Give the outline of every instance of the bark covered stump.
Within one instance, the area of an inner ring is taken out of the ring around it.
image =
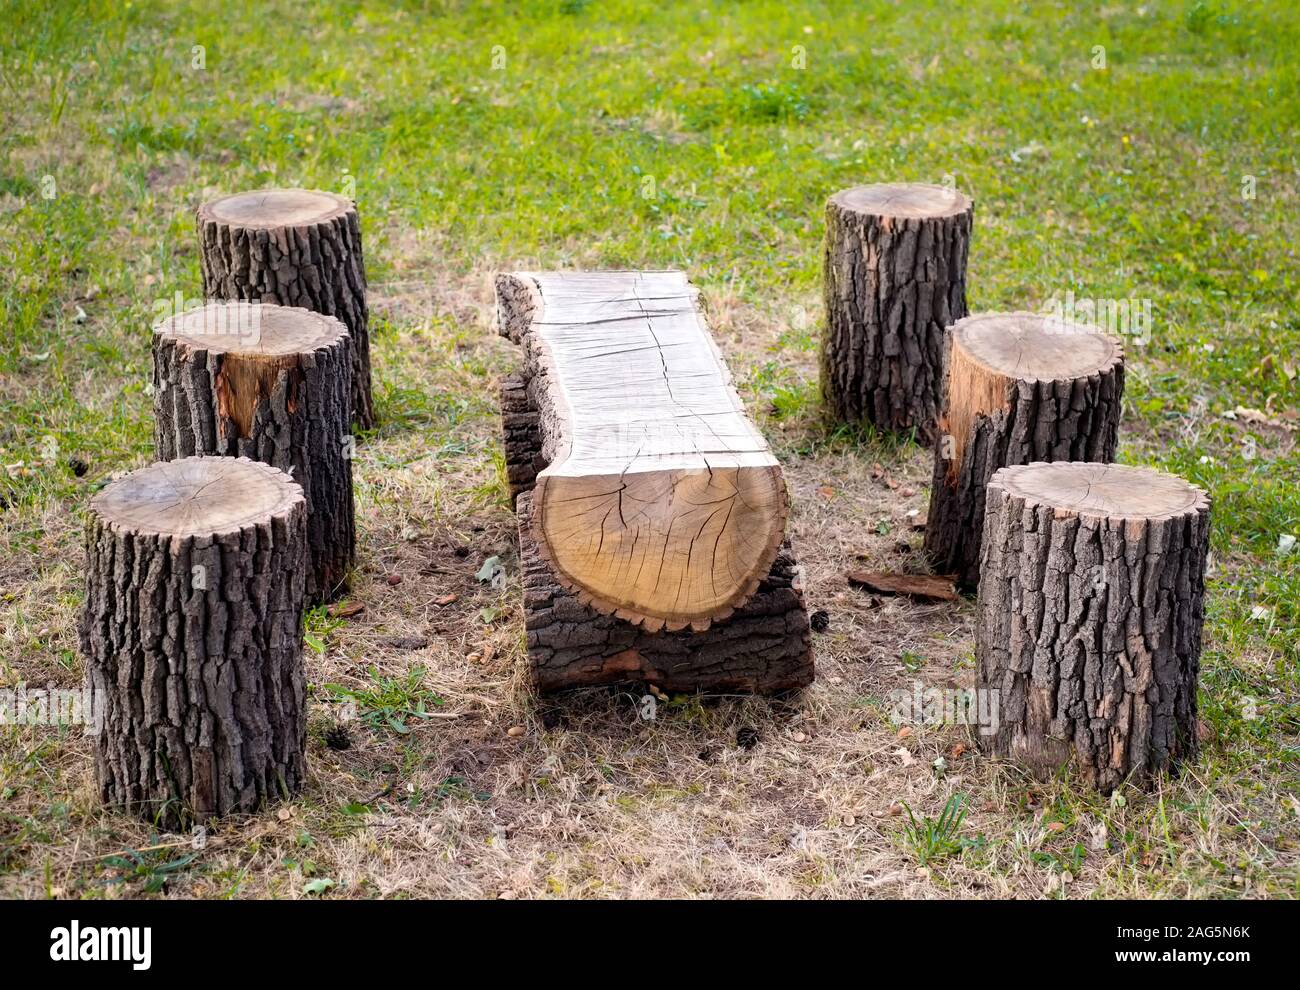
[[[1202,635],[1204,578],[1209,536],[1209,499],[1203,491],[1176,477],[1146,468],[1073,462],[1039,463],[1001,468],[988,483],[976,636],[977,688],[996,693],[999,714],[995,731],[978,737],[982,748],[996,756],[1012,758],[1040,776],[1048,776],[1073,763],[1086,781],[1106,793],[1130,778],[1139,783],[1198,755],[1197,688]]]
[[[838,192],[827,203],[824,254],[824,289],[827,323],[821,354],[822,397],[832,418],[845,423],[868,422],[883,430],[898,433],[913,431],[924,444],[934,439],[941,389],[945,328],[966,315],[966,269],[974,206],[968,197],[949,187],[924,184],[874,184]]]
[[[355,559],[355,529],[352,478],[352,441],[349,414],[352,373],[350,334],[340,320],[304,309],[261,303],[214,302],[171,318],[156,326],[153,339],[155,438],[156,457],[163,462],[193,455],[244,456],[280,468],[302,486],[308,506],[308,561],[306,594],[308,605],[322,604],[344,591]]]
[[[675,272],[504,274],[497,279],[498,329],[525,349],[523,372],[506,378],[501,391],[505,460],[518,515],[529,660],[535,686],[542,692],[622,682],[649,682],[667,690],[780,692],[812,683],[813,665],[808,619],[784,527],[787,506],[780,468],[738,401],[685,277]]]
[[[977,586],[986,484],[1001,467],[1040,461],[1112,462],[1116,448],[1123,387],[1123,349],[1119,341],[1083,326],[1029,313],[970,315],[951,328],[945,404],[935,445],[935,460],[924,546],[937,572],[954,574],[962,587]]]
[[[87,532],[87,592],[79,631],[94,712],[97,779],[102,800],[174,829],[217,815],[255,811],[267,801],[293,794],[304,780],[306,686],[302,654],[306,505],[301,488],[280,470],[245,458],[195,457],[145,467],[113,482],[91,500]]]
[[[366,284],[358,213],[352,201],[329,192],[273,189],[229,195],[201,205],[197,212],[203,291],[206,299],[257,301],[304,308],[340,319],[352,337],[351,419],[361,429],[372,429],[375,423],[372,395]]]

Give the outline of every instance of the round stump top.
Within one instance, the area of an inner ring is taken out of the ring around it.
[[[1071,380],[1109,369],[1124,358],[1120,341],[1091,327],[1040,314],[1017,312],[981,314],[960,319],[953,327],[953,345],[988,370],[1014,380],[1031,381]]]
[[[1204,491],[1176,476],[1150,468],[1085,462],[1035,462],[999,469],[989,483],[989,488],[999,488],[1033,505],[1053,508],[1059,511],[1108,519],[1141,521],[1194,514],[1208,508],[1209,500]]]
[[[312,225],[333,219],[347,213],[354,206],[349,199],[329,192],[297,189],[271,189],[228,195],[203,204],[198,211],[202,218],[241,228],[264,229]]]
[[[273,517],[282,517],[304,502],[303,489],[284,472],[265,464],[244,458],[201,456],[148,465],[113,482],[91,499],[90,510],[104,522],[134,534],[151,534],[182,537],[211,536],[238,530],[247,525],[268,523]]]
[[[971,210],[972,201],[956,189],[941,185],[918,183],[883,183],[859,186],[836,193],[831,201],[844,210],[873,216],[906,219],[921,219],[951,217]]]
[[[162,321],[155,329],[155,335],[175,340],[195,350],[253,356],[277,357],[305,353],[331,346],[348,335],[347,327],[338,319],[302,308],[248,301],[213,301]]]

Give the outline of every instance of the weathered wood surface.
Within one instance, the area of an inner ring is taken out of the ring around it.
[[[245,456],[282,469],[303,487],[308,507],[308,566],[306,592],[308,605],[320,604],[344,592],[355,560],[355,529],[352,478],[352,442],[349,412],[353,369],[350,334],[339,320],[304,309],[261,303],[214,302],[171,318],[156,326],[153,339],[155,436],[156,457],[166,461],[193,455]]]
[[[352,201],[332,193],[297,189],[271,189],[230,195],[202,204],[197,211],[203,290],[206,299],[258,301],[303,308],[338,318],[347,328],[352,341],[351,419],[361,430],[374,427],[365,271],[358,213]]]
[[[562,584],[584,604],[651,630],[705,629],[747,602],[770,571],[784,536],[787,500],[782,472],[763,437],[746,416],[699,310],[695,291],[680,272],[603,272],[595,273],[522,273],[497,276],[498,317],[500,332],[523,346],[528,416],[534,413],[541,450],[510,468],[516,488],[535,472],[532,527],[540,551]]]
[[[255,811],[267,801],[296,792],[305,777],[305,679],[301,649],[306,545],[306,505],[301,488],[280,470],[245,458],[201,457],[154,464],[113,482],[91,500],[87,532],[87,587],[79,634],[97,725],[94,739],[98,784],[102,800],[174,829],[214,815]]]
[[[1119,341],[1088,327],[1030,313],[979,314],[958,321],[951,330],[944,412],[935,444],[935,459],[924,546],[936,570],[957,575],[958,584],[970,588],[977,586],[986,483],[1000,467],[1040,461],[1082,461],[1110,463],[1116,451],[1123,389],[1124,355]]]
[[[1197,756],[1197,690],[1203,618],[1204,573],[1209,539],[1209,501],[1204,492],[1176,477],[1145,468],[1069,462],[1039,463],[1001,468],[988,483],[976,638],[977,688],[998,693],[999,723],[995,732],[978,736],[981,746],[993,755],[1011,758],[1046,777],[1068,763],[1076,766],[1085,780],[1107,793],[1127,779],[1141,780]]]
[[[827,324],[821,352],[822,394],[830,415],[841,422],[868,422],[885,431],[904,433],[914,430],[921,443],[934,439],[941,395],[945,328],[967,315],[966,270],[974,207],[970,198],[949,187],[914,183],[866,185],[837,193],[827,203],[823,277]]]

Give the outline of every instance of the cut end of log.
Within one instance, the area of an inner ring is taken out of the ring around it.
[[[343,215],[354,207],[349,199],[329,192],[298,189],[270,189],[229,195],[203,204],[199,210],[200,218],[246,229],[269,229],[312,225]]]
[[[979,314],[959,320],[952,328],[954,351],[992,374],[1019,381],[1071,380],[1109,369],[1123,359],[1123,348],[1118,339],[1102,333],[1093,327],[1039,314],[1017,312]]]
[[[279,517],[288,518],[304,501],[303,489],[281,470],[244,458],[201,456],[154,464],[131,473],[113,482],[91,500],[91,510],[106,523],[135,533],[182,537],[219,535]]]
[[[850,212],[884,218],[915,219],[937,218],[955,216],[969,211],[973,205],[971,199],[952,187],[920,183],[883,183],[859,186],[836,193],[831,200],[842,209]]]
[[[989,483],[990,489],[1000,489],[1030,505],[1050,507],[1059,515],[1091,516],[1112,521],[1147,521],[1195,514],[1209,510],[1209,497],[1205,491],[1176,476],[1145,467],[1079,462],[1035,463],[1000,469]]]
[[[600,476],[541,473],[535,499],[536,523],[544,536],[540,547],[562,582],[594,608],[649,628],[705,630],[713,620],[724,618],[749,598],[770,569],[784,535],[787,501],[781,470],[775,464],[655,470]]]

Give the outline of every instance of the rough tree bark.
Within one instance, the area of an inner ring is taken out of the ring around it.
[[[165,461],[193,455],[245,456],[282,469],[303,487],[308,507],[308,558],[306,592],[308,605],[322,604],[346,590],[349,572],[355,561],[355,532],[349,414],[352,373],[350,336],[341,321],[304,309],[252,303],[213,302],[165,321],[156,328],[153,339],[155,436],[156,457]]]
[[[198,457],[151,465],[114,482],[91,500],[87,532],[87,588],[80,633],[96,724],[95,747],[99,791],[105,804],[124,807],[173,830],[214,815],[256,811],[264,802],[296,792],[305,777],[305,678],[301,651],[307,506],[300,487],[281,471],[245,458]]]
[[[373,428],[375,421],[372,397],[366,285],[358,211],[350,200],[332,193],[292,189],[257,191],[226,196],[199,206],[197,217],[204,296],[208,299],[260,301],[309,309],[342,320],[352,339],[351,420],[361,429]]]
[[[973,212],[972,200],[952,188],[924,184],[876,184],[840,191],[827,203],[824,257],[824,293],[828,324],[821,351],[822,395],[832,417],[845,423],[867,421],[884,430],[901,433],[914,430],[921,443],[933,440],[940,398],[945,328],[967,314],[965,275]]]
[[[1069,762],[1076,765],[1085,780],[1107,793],[1127,779],[1139,781],[1197,755],[1197,684],[1202,631],[1204,578],[1209,532],[1209,501],[1204,492],[1176,477],[1145,468],[1069,462],[1039,463],[1001,468],[988,483],[976,639],[977,687],[998,697],[996,731],[979,735],[981,746],[993,755],[1015,759],[1039,775],[1050,775]]]
[[[701,631],[745,603],[771,569],[783,537],[788,504],[781,470],[761,434],[746,416],[695,301],[695,292],[680,272],[599,272],[502,275],[498,277],[499,327],[523,345],[528,413],[535,409],[541,446],[531,506],[538,547],[564,586],[597,611],[614,615],[650,630],[692,628]],[[518,461],[515,476],[522,484],[533,461]],[[531,418],[518,428],[531,430]]]
[[[1117,340],[1082,326],[1031,313],[973,315],[957,322],[951,330],[945,405],[935,446],[934,470],[924,546],[937,572],[954,574],[959,584],[969,588],[978,583],[985,486],[998,468],[1037,461],[1112,462],[1116,448],[1123,387],[1123,348]]]
[[[519,373],[503,377],[500,392],[502,426],[506,468],[512,506],[516,504],[520,493],[532,490],[537,474],[546,466],[540,452],[542,445],[538,412],[528,397],[527,381]]]
[[[542,555],[532,531],[530,492],[524,491],[517,502],[527,647],[534,685],[540,693],[627,682],[650,683],[665,691],[777,693],[806,686],[815,678],[808,618],[796,577],[796,565],[788,543],[783,543],[770,569],[748,601],[725,620],[712,623],[705,631],[684,630],[651,632],[613,615],[603,614],[584,604],[558,581]]]

